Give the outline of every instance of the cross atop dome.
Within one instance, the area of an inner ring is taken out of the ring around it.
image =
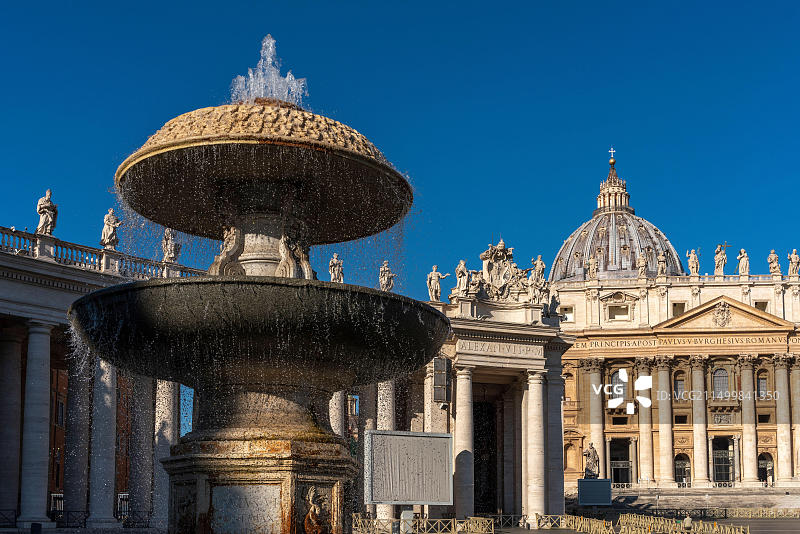
[[[615,165],[616,161],[614,157],[616,151],[612,146],[608,152],[612,155],[609,161],[610,168],[606,180],[600,183],[600,193],[597,198],[597,209],[595,213],[603,211],[627,211],[632,213],[633,209],[629,205],[629,195],[626,189],[626,181],[620,179],[616,172]]]

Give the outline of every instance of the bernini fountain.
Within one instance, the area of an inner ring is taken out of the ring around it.
[[[223,240],[222,248],[205,277],[150,280],[119,285],[92,293],[74,302],[69,314],[77,332],[97,355],[126,370],[195,387],[200,399],[199,421],[162,462],[170,477],[169,532],[268,532],[321,534],[342,532],[357,467],[342,439],[331,432],[327,406],[332,392],[387,379],[424,364],[434,356],[450,330],[446,317],[427,305],[389,292],[317,280],[309,262],[309,246],[353,240],[387,230],[404,216],[412,203],[411,187],[373,144],[352,128],[281,99],[260,97],[249,93],[230,104],[190,111],[169,121],[118,167],[115,185],[125,204],[153,221],[189,234]]]

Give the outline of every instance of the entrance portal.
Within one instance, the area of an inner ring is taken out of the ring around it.
[[[733,456],[734,456],[732,439],[727,436],[722,437],[715,437],[712,441],[713,477],[713,483],[720,485],[732,485],[734,481]]]
[[[499,508],[497,501],[497,451],[496,418],[495,403],[474,401],[473,406],[474,428],[474,504],[476,513],[497,513]]]
[[[768,453],[764,452],[758,455],[758,478],[764,485],[769,486],[774,485],[774,466],[772,456]]]
[[[690,460],[686,454],[681,453],[674,457],[675,480],[679,487],[691,487],[691,471]]]
[[[617,484],[630,485],[632,481],[631,471],[630,450],[630,438],[623,438],[621,439],[612,439],[610,443],[610,458],[611,476],[612,484]]]

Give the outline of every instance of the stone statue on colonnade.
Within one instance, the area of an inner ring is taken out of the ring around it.
[[[57,205],[51,201],[52,193],[50,189],[47,189],[44,197],[40,198],[37,204],[37,212],[40,216],[39,222],[35,234],[53,235],[52,234],[55,228],[58,214]]]

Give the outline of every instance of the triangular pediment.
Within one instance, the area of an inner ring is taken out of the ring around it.
[[[621,291],[616,291],[600,296],[599,299],[601,302],[613,304],[619,303],[620,304],[635,302],[639,300],[638,296]]]
[[[726,296],[721,296],[655,326],[654,330],[666,333],[670,331],[710,331],[743,330],[747,331],[762,330],[793,330],[795,325],[793,323],[740,302]]]

